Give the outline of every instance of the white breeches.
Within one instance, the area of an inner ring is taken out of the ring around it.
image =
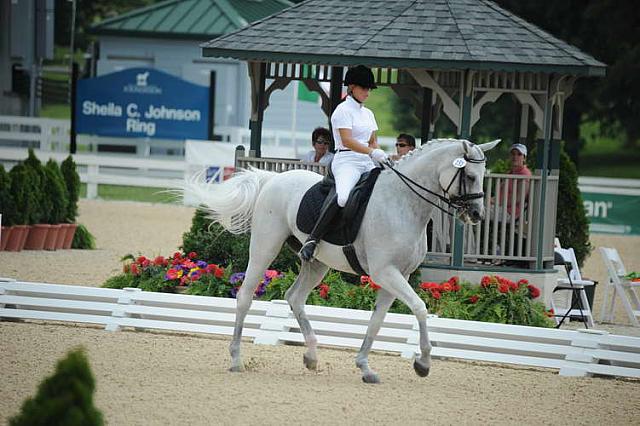
[[[336,184],[337,202],[340,207],[344,207],[351,191],[358,181],[362,174],[375,168],[373,161],[365,154],[361,154],[349,151],[345,152],[337,152],[332,163],[332,171],[334,175]]]

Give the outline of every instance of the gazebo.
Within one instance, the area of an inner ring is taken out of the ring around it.
[[[530,121],[537,130],[537,164],[527,199],[519,200],[528,205],[528,213],[518,221],[490,227],[490,217],[482,228],[465,230],[460,222],[452,226],[450,243],[439,251],[447,260],[443,266],[454,269],[465,268],[465,261],[472,259],[513,259],[527,262],[529,270],[542,272],[552,264],[559,160],[559,141],[562,136],[563,108],[577,78],[581,76],[604,76],[606,68],[604,64],[487,0],[307,0],[235,32],[201,45],[205,57],[229,57],[248,61],[251,84],[251,156],[260,157],[261,133],[264,109],[268,107],[270,94],[297,79],[322,96],[322,108],[328,117],[339,102],[345,68],[361,63],[373,68],[378,85],[389,86],[400,96],[411,100],[422,123],[421,137],[424,142],[433,136],[435,120],[444,113],[456,127],[459,138],[470,138],[473,127],[479,120],[482,107],[510,93],[519,102],[519,138],[526,139]],[[510,176],[496,175],[486,183],[488,193],[497,191]],[[322,82],[331,83],[328,96],[320,86]],[[523,180],[512,183],[525,187]]]

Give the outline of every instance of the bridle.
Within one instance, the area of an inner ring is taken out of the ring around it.
[[[466,151],[462,158],[465,160],[463,167],[457,167],[457,171],[445,189],[443,188],[443,196],[421,185],[399,171],[389,162],[385,165],[393,171],[408,188],[421,199],[429,203],[443,212],[451,216],[454,214],[450,210],[446,210],[437,204],[425,197],[416,190],[417,188],[437,198],[441,201],[446,204],[449,209],[462,210],[467,210],[470,206],[470,201],[484,197],[484,192],[471,193],[467,193],[467,176],[465,171],[467,162],[477,164],[486,162],[486,156],[479,159],[470,158]],[[454,196],[449,196],[449,191],[453,185],[458,178],[458,195]]]

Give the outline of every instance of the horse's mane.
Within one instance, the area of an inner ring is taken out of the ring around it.
[[[434,139],[430,140],[426,143],[410,151],[399,159],[398,163],[410,162],[414,158],[420,157],[425,154],[433,151],[443,146],[444,144],[459,143],[464,140],[460,139],[444,138],[439,139]]]

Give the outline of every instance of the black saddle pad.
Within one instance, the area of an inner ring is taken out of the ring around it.
[[[351,193],[345,206],[334,218],[331,228],[323,238],[327,242],[338,245],[347,245],[352,243],[356,238],[374,186],[382,169],[376,168],[363,174]],[[326,198],[335,195],[335,183],[333,175],[329,167],[329,174],[320,182],[311,187],[304,195],[297,214],[296,222],[298,229],[305,233],[310,234],[317,221]]]

